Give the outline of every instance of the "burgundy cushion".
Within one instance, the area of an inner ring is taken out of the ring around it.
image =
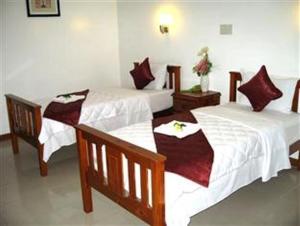
[[[248,82],[242,85],[237,89],[246,96],[250,102],[252,106],[254,111],[258,112],[263,110],[263,108],[267,105],[273,100],[280,98],[283,94],[282,93],[272,82],[268,74],[265,66],[263,65],[260,69],[258,73]]]
[[[147,57],[144,61],[131,71],[130,72],[134,81],[134,83],[137,89],[142,89],[148,84],[155,79],[151,72],[148,58]]]

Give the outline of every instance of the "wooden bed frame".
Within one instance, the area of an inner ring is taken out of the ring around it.
[[[5,95],[6,98],[7,108],[10,130],[10,134],[13,151],[14,154],[18,154],[19,150],[18,143],[18,138],[22,138],[22,139],[36,148],[38,152],[39,167],[41,176],[47,176],[48,170],[47,163],[43,161],[43,151],[44,153],[43,145],[39,143],[38,136],[39,136],[42,124],[42,119],[41,106],[17,96],[10,94]],[[180,66],[173,66],[169,65],[171,66],[167,66],[167,71],[169,75],[169,87],[167,88],[174,89],[175,93],[180,91]],[[134,63],[135,68],[139,63]],[[164,114],[164,111],[161,112]]]
[[[97,130],[84,125],[76,125],[76,132],[79,157],[80,173],[83,204],[83,208],[86,213],[93,212],[91,187],[102,193],[147,223],[152,226],[165,226],[165,212],[164,179],[164,163],[166,159],[163,155],[157,154]],[[240,72],[230,72],[231,76],[230,89],[230,101],[236,101],[236,94],[237,82],[242,80]],[[128,159],[128,171],[129,189],[128,193],[124,188],[123,175],[123,163],[122,158],[123,154]],[[141,198],[137,198],[136,192],[135,169],[135,164],[140,165]],[[104,176],[102,162],[102,148],[103,144],[106,148],[107,177]],[[300,87],[300,81],[298,81],[293,102],[292,110],[297,112],[298,98]],[[300,149],[300,140],[290,146],[290,151],[293,152]],[[94,166],[93,145],[96,147],[98,169],[96,170]],[[152,188],[152,206],[149,205],[149,195],[148,184],[151,182]],[[296,159],[293,163],[300,171],[300,161]],[[151,171],[151,178],[147,177],[147,170]]]

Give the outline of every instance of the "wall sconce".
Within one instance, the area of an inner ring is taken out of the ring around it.
[[[160,31],[162,34],[170,32],[169,31],[169,27],[166,25],[160,25]]]
[[[160,27],[160,32],[163,34],[167,34],[169,31],[169,27],[172,23],[173,22],[172,17],[170,14],[161,14],[160,17],[160,24],[159,29]]]

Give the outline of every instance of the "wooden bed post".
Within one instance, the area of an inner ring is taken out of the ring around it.
[[[153,207],[153,222],[152,226],[165,226],[165,198],[164,189],[165,191],[164,178],[164,164],[162,161],[157,167],[153,167],[152,177],[153,185],[152,183],[152,187]]]
[[[292,105],[292,109],[290,109],[294,112],[298,112],[299,114],[298,109],[299,100],[300,86],[300,80],[298,80],[297,85],[296,84],[293,100]]]
[[[89,213],[93,211],[92,199],[91,188],[90,183],[89,185],[87,177],[88,169],[88,159],[87,146],[85,141],[82,136],[82,131],[78,129],[76,129],[77,146],[79,157],[80,179],[81,183],[81,187],[83,204],[84,212]]]
[[[15,132],[14,125],[14,121],[13,119],[15,114],[14,109],[12,104],[12,100],[10,98],[6,97],[7,109],[8,116],[9,122],[10,132],[11,138],[11,142],[14,154],[18,154],[19,152],[18,144],[18,140],[17,136]]]
[[[47,163],[43,160],[43,156],[44,148],[42,144],[38,144],[37,151],[38,149],[38,157],[39,163],[40,175],[43,176],[43,177],[48,175],[48,168]]]
[[[296,85],[293,100],[291,109],[293,112],[300,113],[300,112],[298,112],[299,101],[300,87],[300,81],[299,79]],[[291,162],[293,163],[294,161],[294,165],[296,165],[299,172],[300,170],[300,139],[291,146],[290,147],[290,152],[294,152],[299,151],[298,160],[295,160]]]
[[[41,112],[40,108],[35,108],[34,111],[34,116],[33,118],[35,126],[34,128],[35,132],[34,133],[36,137],[36,146],[38,153],[39,167],[40,171],[40,175],[43,176],[43,177],[48,175],[48,168],[47,163],[43,160],[44,152],[44,145],[39,143],[38,137],[40,133],[42,125],[42,119]]]
[[[169,86],[168,88],[172,89],[173,87],[173,76],[174,78],[174,89],[175,93],[181,92],[180,91],[181,86],[180,73],[180,68],[182,67],[178,66],[174,66],[168,65],[167,68],[167,70],[169,74]]]
[[[232,102],[236,102],[236,97],[237,83],[238,81],[242,81],[242,77],[240,72],[229,72],[230,74],[230,97],[229,101]]]

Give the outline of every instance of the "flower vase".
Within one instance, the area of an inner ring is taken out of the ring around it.
[[[202,92],[207,92],[209,89],[209,76],[207,75],[201,75],[200,78],[200,85]]]

